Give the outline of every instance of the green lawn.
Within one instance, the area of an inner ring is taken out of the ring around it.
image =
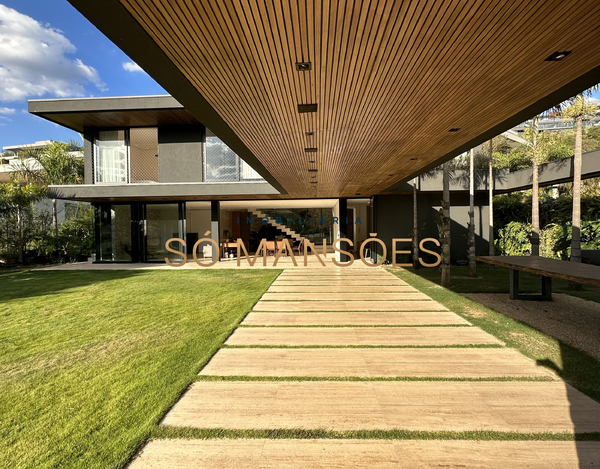
[[[154,429],[159,420],[195,378],[197,373],[261,296],[280,271],[272,270],[228,270],[219,271],[176,270],[162,271],[0,272],[0,466],[10,468],[106,468],[123,467]]]
[[[509,293],[509,269],[478,263],[477,268],[477,278],[469,277],[469,267],[451,266],[451,282],[450,289],[458,293]],[[553,293],[561,293],[568,294],[592,301],[600,302],[600,288],[584,285],[579,289],[573,289],[569,281],[553,278],[552,283]],[[520,292],[541,292],[541,284],[540,277],[524,272],[520,272]],[[410,271],[423,278],[439,284],[440,280],[440,271],[436,268],[422,268],[417,270],[409,269]]]
[[[582,351],[549,336],[519,321],[507,317],[461,295],[461,293],[508,292],[508,270],[499,268],[495,269],[478,264],[479,278],[474,279],[467,277],[468,267],[452,267],[451,289],[439,287],[440,273],[437,268],[425,268],[417,270],[388,267],[389,271],[485,331],[505,342],[508,347],[515,348],[525,355],[537,361],[540,366],[545,366],[555,372],[574,387],[600,402],[600,363]],[[575,291],[579,296],[586,295],[587,299],[600,298],[599,292],[594,291],[593,287],[584,287],[584,291]],[[538,285],[534,276],[521,283],[525,285]],[[563,286],[557,285],[554,291],[569,292],[567,282]]]

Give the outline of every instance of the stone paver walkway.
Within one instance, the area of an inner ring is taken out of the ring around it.
[[[375,439],[274,439],[151,440],[132,463],[131,468],[316,468],[483,467],[496,468],[515,467],[593,467],[600,459],[600,442],[544,441],[504,441],[382,440],[376,438],[377,431],[453,432],[566,433],[600,432],[600,405],[517,352],[382,269],[291,268],[284,271],[202,371],[199,378],[165,416],[161,426],[173,428],[244,430],[372,431]]]

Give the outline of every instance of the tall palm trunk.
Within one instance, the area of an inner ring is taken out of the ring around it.
[[[469,177],[470,181],[469,186],[469,216],[468,239],[468,250],[469,270],[469,274],[472,278],[477,276],[475,254],[475,236],[474,213],[474,194],[475,190],[474,183],[474,150],[470,149],[470,173]]]
[[[56,239],[58,236],[58,224],[57,205],[57,201],[56,199],[52,199],[53,208],[52,206],[53,212],[52,214],[53,218],[53,226],[54,232]]]
[[[418,225],[418,216],[417,183],[417,177],[413,181],[413,264],[414,268],[420,268],[419,257],[419,248]]]
[[[491,139],[489,142],[489,176],[488,180],[489,202],[489,234],[488,232],[489,240],[489,256],[495,256],[494,237],[494,228],[493,205],[493,190],[494,186],[493,169],[493,142]]]
[[[23,224],[22,219],[21,210],[19,207],[17,210],[17,221],[19,232],[18,259],[20,264],[23,264],[24,262],[23,229]]]
[[[571,250],[571,256],[570,260],[574,262],[581,262],[580,228],[581,222],[580,198],[581,184],[582,158],[582,116],[576,118],[576,133],[574,157],[573,197],[572,233]]]
[[[441,215],[441,221],[440,225],[441,229],[442,246],[441,275],[441,286],[446,287],[450,286],[450,255],[451,233],[450,206],[450,174],[449,161],[443,164],[443,195]]]
[[[533,256],[539,256],[540,254],[539,246],[540,242],[540,230],[539,207],[539,181],[538,140],[538,117],[535,116],[532,123],[532,146],[533,156],[532,160],[533,164],[532,171],[533,171],[532,184],[532,200],[531,247],[532,247],[531,254]]]

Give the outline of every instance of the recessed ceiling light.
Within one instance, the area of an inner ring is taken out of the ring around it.
[[[309,163],[315,163],[315,160],[309,160]]]
[[[460,130],[460,128],[453,128],[449,129],[449,132],[456,132]]]
[[[312,67],[312,66],[311,62],[296,62],[295,66],[297,71],[310,71]]]
[[[545,59],[545,61],[559,61],[563,59],[572,52],[570,51],[557,51],[555,52]]]
[[[388,174],[388,177],[392,177],[395,175],[393,174]]]
[[[309,131],[305,133],[307,137],[308,136],[312,136],[314,135],[314,131]]]
[[[311,184],[317,184],[317,181],[310,181]]]
[[[418,159],[419,158],[410,158],[410,161],[414,161]]]
[[[314,104],[300,104],[297,106],[299,114],[300,113],[310,113],[317,112],[318,108],[318,106],[315,102]]]
[[[360,196],[358,195],[362,195],[359,193],[355,193],[355,195]]]
[[[304,149],[306,153],[315,153],[317,152],[317,148],[315,147],[309,147],[311,148],[306,148]]]
[[[316,172],[319,170],[317,169],[308,169],[309,172]]]

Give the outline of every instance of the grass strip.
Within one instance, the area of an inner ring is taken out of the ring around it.
[[[190,428],[180,428],[159,426],[151,432],[151,439],[177,439],[182,438],[205,439],[219,438],[236,439],[376,439],[399,440],[466,440],[489,441],[600,441],[600,432],[588,433],[554,433],[550,432],[536,433],[505,432],[493,431],[416,431],[399,429],[391,430],[371,430],[337,431],[318,429],[258,429],[246,430]]]

